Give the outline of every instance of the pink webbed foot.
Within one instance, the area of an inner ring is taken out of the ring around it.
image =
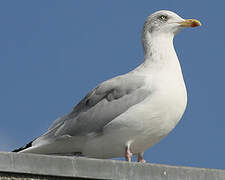
[[[126,161],[131,162],[132,155],[133,155],[130,150],[129,146],[126,146],[125,149],[125,157]]]
[[[137,162],[144,163],[146,163],[146,160],[144,160],[143,155],[143,153],[138,153]]]

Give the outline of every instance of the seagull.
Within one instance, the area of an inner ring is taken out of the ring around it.
[[[142,39],[144,54],[143,62],[133,70],[127,73],[105,81],[92,90],[73,108],[71,112],[55,120],[46,133],[37,138],[23,147],[15,150],[12,152],[58,155],[83,156],[92,158],[107,159],[119,157],[123,157],[130,162],[133,155],[137,157],[138,162],[145,162],[143,155],[146,150],[156,144],[171,132],[180,120],[185,110],[187,102],[187,94],[180,64],[173,45],[174,36],[182,29],[188,27],[196,27],[202,25],[197,19],[183,19],[175,13],[167,10],[160,10],[149,16],[143,26]]]

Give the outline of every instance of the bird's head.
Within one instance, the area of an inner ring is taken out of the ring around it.
[[[186,27],[196,27],[201,25],[201,24],[198,20],[194,19],[184,19],[179,16],[175,13],[167,10],[162,10],[154,13],[148,17],[146,22],[145,22],[143,31],[154,34],[158,33],[162,34],[167,33],[175,35],[176,34],[181,30]]]

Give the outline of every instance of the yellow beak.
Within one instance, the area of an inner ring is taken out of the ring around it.
[[[183,27],[194,27],[201,26],[201,25],[200,21],[199,21],[195,19],[187,19],[181,22],[178,23]]]

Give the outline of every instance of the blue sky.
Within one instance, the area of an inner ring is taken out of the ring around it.
[[[0,1],[0,113],[1,117],[0,136],[0,151],[10,151],[26,143],[45,132],[49,125],[58,117],[69,112],[76,103],[91,89],[101,82],[112,77],[130,71],[142,62],[143,54],[141,43],[141,32],[143,24],[147,16],[157,10],[166,9],[174,11],[184,18],[196,18],[202,22],[202,27],[184,30],[176,36],[174,44],[181,63],[188,92],[188,107],[182,119],[176,128],[163,140],[145,153],[145,157],[148,162],[175,165],[204,167],[225,169],[225,117],[225,85],[224,81],[225,73],[224,45],[225,41],[225,28],[224,13],[225,1],[200,1],[192,0],[184,1],[176,0],[154,1],[147,0],[137,1],[119,0],[109,1],[99,0],[93,1],[81,0],[71,1],[46,0],[33,1],[27,0],[11,1]]]

